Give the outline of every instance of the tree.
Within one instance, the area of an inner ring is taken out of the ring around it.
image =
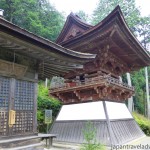
[[[80,10],[74,14],[78,15],[83,21],[88,22],[89,20],[89,18],[88,13],[87,15],[84,11]]]
[[[135,6],[135,0],[99,0],[97,7],[94,11],[92,19],[92,23],[95,24],[99,22],[103,19],[118,5],[120,5],[121,9],[123,12],[125,18],[129,26],[132,31],[136,31],[136,26],[138,25],[139,21],[140,11]]]
[[[149,17],[145,17],[141,18],[138,28],[139,29],[138,32],[141,39],[141,42],[143,46],[144,46],[146,50],[148,50],[148,46],[150,42],[150,17],[149,19],[150,15]],[[150,119],[150,100],[149,93],[150,95],[149,90],[149,84],[148,73],[148,69],[149,68],[145,67],[145,72],[146,88],[146,97],[147,107],[145,108],[146,110],[146,114],[149,119]]]
[[[149,120],[150,118],[150,98],[149,93],[150,95],[149,91],[149,87],[148,74],[148,69],[149,68],[145,67],[145,71],[146,85],[146,92],[147,106],[147,116]]]
[[[150,43],[150,16],[146,17],[142,17],[140,20],[138,28],[138,33],[140,37],[141,44],[143,45],[146,50],[148,50],[148,47]],[[150,119],[150,100],[149,93],[150,95],[149,90],[149,84],[148,73],[148,69],[149,68],[145,67],[145,74],[146,90],[146,105],[145,109],[146,109],[145,113],[148,118]]]
[[[0,3],[0,8],[3,9],[4,9],[4,17],[9,21],[21,27],[38,35],[51,40],[54,41],[58,35],[62,28],[64,23],[64,16],[57,11],[47,0],[27,0],[29,1],[23,0],[1,0]]]
[[[134,102],[135,110],[139,112],[141,114],[145,115],[145,109],[146,105],[145,101],[146,97],[145,91],[146,93],[145,84],[145,74],[144,69],[141,69],[141,70],[137,72],[133,72],[131,75],[131,77],[132,83],[135,88],[135,95],[133,101],[134,99]]]
[[[144,47],[144,48],[148,50],[148,46],[150,42],[150,14],[149,16],[140,18],[140,21],[139,22],[137,31],[139,36],[141,37],[139,38],[141,42]]]

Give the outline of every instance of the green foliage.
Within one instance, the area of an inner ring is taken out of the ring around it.
[[[140,18],[139,19],[140,15],[140,12],[137,7],[136,9],[135,2],[135,0],[99,0],[97,7],[94,11],[93,16],[92,23],[95,24],[96,24],[106,17],[117,5],[120,5],[121,9],[123,12],[125,18],[130,28],[134,31],[137,29],[135,29],[139,22]]]
[[[44,113],[45,115],[45,109],[52,109],[53,113],[53,120],[56,117],[60,109],[61,105],[60,101],[57,100],[52,97],[51,98],[48,94],[48,88],[46,88],[41,82],[38,87],[38,101],[37,114],[38,126],[39,132],[46,132],[46,124],[44,122],[44,117],[45,119]]]
[[[1,0],[0,3],[0,8],[3,9],[4,9],[4,16],[7,20],[12,22],[13,23],[38,35],[51,40],[54,41],[58,35],[62,28],[64,23],[64,16],[57,11],[50,3],[48,0],[5,0]]]
[[[138,29],[139,36],[140,36],[142,40],[141,41],[142,45],[143,43],[144,48],[148,49],[148,43],[150,43],[150,15],[147,17],[142,17],[139,22]]]
[[[84,131],[83,129],[83,133],[85,142],[84,145],[83,143],[80,149],[81,150],[105,150],[105,147],[102,145],[96,142],[96,129],[91,122],[87,122]]]
[[[150,136],[150,120],[149,120],[142,115],[139,114],[135,112],[134,111],[133,116],[138,124],[146,135]]]
[[[146,101],[146,88],[145,73],[145,69],[141,69],[141,70],[134,72],[131,73],[131,76],[132,86],[136,87],[135,88],[135,95],[133,97],[134,105],[134,109],[139,113],[145,115],[146,113],[145,108],[147,107],[146,104],[147,106]],[[127,83],[127,81],[126,74],[125,74],[122,76],[123,82]],[[148,68],[149,70],[150,73],[150,68]]]
[[[134,99],[135,110],[144,115],[145,113],[145,107],[146,95],[145,91],[146,93],[146,87],[145,83],[146,85],[145,76],[145,71],[146,70],[142,69],[137,72],[133,72],[131,75],[132,84],[135,88],[135,95],[133,101]]]
[[[88,18],[89,18],[88,13],[87,15],[84,11],[80,10],[74,14],[78,15],[83,21],[88,22],[89,21]]]

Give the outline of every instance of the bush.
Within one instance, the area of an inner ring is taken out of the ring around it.
[[[80,149],[81,150],[105,150],[105,146],[101,145],[101,144],[96,142],[96,129],[91,122],[87,122],[84,131],[83,129],[83,133],[85,142],[84,145],[83,143]]]
[[[49,96],[48,92],[48,88],[47,88],[42,84],[40,83],[38,86],[38,101],[37,114],[38,128],[39,132],[46,132],[46,124],[44,123],[45,115],[44,117],[45,113],[45,109],[50,109],[54,112],[52,112],[53,117],[53,121],[54,119],[57,115],[59,111],[61,106],[61,102],[52,97]]]
[[[140,127],[144,133],[148,136],[150,136],[150,120],[146,118],[142,115],[139,114],[135,112],[133,112],[133,116]]]

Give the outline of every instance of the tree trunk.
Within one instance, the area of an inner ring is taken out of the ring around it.
[[[133,97],[129,97],[131,98],[128,98],[128,108],[131,113],[132,113],[133,109]],[[130,74],[131,73],[127,73],[127,81],[129,86],[132,86]]]
[[[147,116],[150,120],[150,106],[149,93],[149,88],[148,75],[148,69],[149,68],[145,67],[145,72],[146,86],[146,91],[147,105]]]

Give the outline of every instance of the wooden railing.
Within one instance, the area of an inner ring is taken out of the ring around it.
[[[61,84],[57,83],[54,84],[56,85],[50,88],[50,92],[52,92],[64,90],[75,88],[90,86],[97,84],[99,84],[106,83],[106,84],[119,86],[126,89],[134,91],[134,87],[132,87],[127,84],[120,81],[119,80],[109,76],[110,75],[105,75],[107,76],[99,76],[94,78],[88,79],[83,80],[85,81],[78,80],[74,81],[74,79],[72,82],[68,83]]]
[[[123,87],[134,91],[134,87],[132,86],[127,85],[129,84],[124,83],[117,79],[110,77],[108,77],[107,80],[109,83]]]

